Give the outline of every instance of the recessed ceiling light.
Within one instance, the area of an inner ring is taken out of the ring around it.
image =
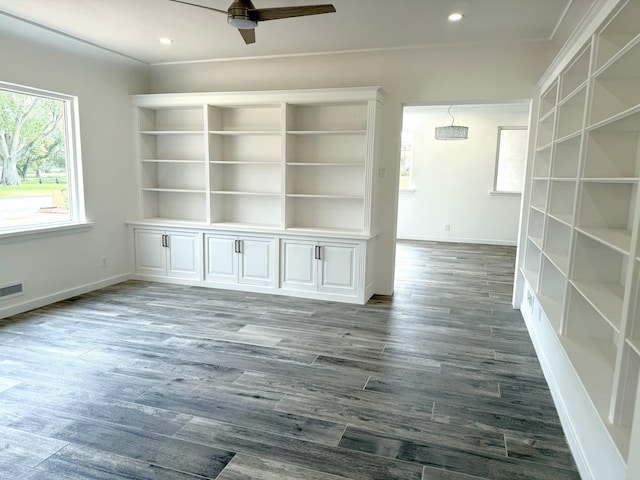
[[[454,22],[459,21],[463,18],[463,14],[461,13],[451,13],[448,18],[449,20]]]
[[[161,37],[160,39],[159,37],[159,42],[163,45],[170,45],[174,43],[174,40],[170,38],[166,37]]]

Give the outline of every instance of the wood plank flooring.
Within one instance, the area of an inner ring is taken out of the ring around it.
[[[508,247],[416,242],[398,243],[396,289],[394,297],[375,297],[364,306],[131,281],[0,321],[0,479],[185,479],[339,480],[352,479],[452,480],[579,479],[549,392],[520,314],[510,307],[515,249]]]

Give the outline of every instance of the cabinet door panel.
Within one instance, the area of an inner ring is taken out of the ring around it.
[[[208,280],[229,283],[236,283],[238,278],[237,259],[237,255],[235,252],[235,247],[236,237],[228,236],[206,236],[206,264],[205,279]]]
[[[249,238],[243,238],[241,241],[241,250],[238,282],[242,284],[269,286],[274,285],[273,252],[273,242],[271,239]]]
[[[135,268],[137,273],[149,275],[159,275],[164,276],[166,271],[166,254],[165,249],[162,245],[162,232],[142,230],[135,230]]]
[[[320,244],[321,252],[321,267],[318,291],[330,293],[334,293],[350,295],[355,295],[357,284],[356,268],[357,262],[357,245],[324,244]]]
[[[168,233],[167,266],[167,276],[171,277],[180,278],[199,279],[201,270],[199,264],[201,246],[198,245],[198,235],[190,233]]]
[[[317,272],[315,254],[316,243],[290,240],[285,240],[282,245],[281,287],[286,289],[312,291],[316,291],[317,287]]]

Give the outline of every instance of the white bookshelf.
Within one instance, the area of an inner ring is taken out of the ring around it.
[[[575,45],[573,58],[566,58],[558,76],[545,80],[541,86],[532,173],[527,184],[529,204],[525,206],[527,231],[520,245],[524,249],[521,273],[527,294],[533,298],[534,307],[523,299],[522,310],[542,357],[557,359],[546,368],[556,398],[562,398],[559,408],[571,431],[584,433],[580,439],[570,434],[572,446],[582,472],[609,472],[610,478],[625,479],[616,472],[624,471],[630,455],[629,447],[632,438],[640,438],[640,432],[633,431],[634,419],[640,412],[640,401],[637,397],[640,369],[640,203],[638,196],[640,169],[640,0],[609,2],[599,25],[592,24],[593,34],[583,46]],[[564,389],[575,373],[584,393]],[[534,318],[545,318],[548,322],[536,322]]]
[[[357,87],[342,89],[180,94],[136,95],[132,97],[136,119],[138,147],[139,214],[132,224],[148,227],[193,227],[204,236],[212,232],[227,234],[234,239],[253,234],[281,241],[298,235],[311,242],[352,239],[358,247],[356,271],[351,273],[358,280],[351,291],[360,302],[372,294],[372,274],[362,265],[371,265],[366,249],[376,234],[372,217],[374,188],[373,173],[376,169],[378,154],[375,136],[379,126],[382,92],[379,87]],[[270,261],[278,265],[276,248]],[[240,281],[234,288],[244,288]]]

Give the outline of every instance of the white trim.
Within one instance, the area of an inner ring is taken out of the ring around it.
[[[532,313],[524,298],[520,308],[555,405],[570,448],[575,460],[582,480],[625,480],[626,466],[615,444],[592,403],[555,332],[549,324],[533,293],[534,302]]]
[[[27,239],[34,239],[72,233],[76,231],[88,230],[92,228],[94,224],[93,222],[80,222],[78,223],[52,224],[48,225],[41,224],[34,226],[30,226],[21,230],[9,230],[5,232],[0,231],[0,244]]]
[[[611,12],[622,0],[595,0],[576,28],[574,30],[541,77],[537,85],[543,92],[556,79],[561,72],[574,57],[587,43],[593,34]]]
[[[443,237],[427,235],[409,235],[397,234],[397,240],[433,241],[437,242],[454,243],[477,244],[507,246],[516,246],[517,242],[513,240],[486,239],[476,238]]]
[[[54,293],[0,309],[0,319],[19,314],[31,310],[49,305],[72,297],[110,286],[131,279],[130,274],[123,274],[88,284]]]

